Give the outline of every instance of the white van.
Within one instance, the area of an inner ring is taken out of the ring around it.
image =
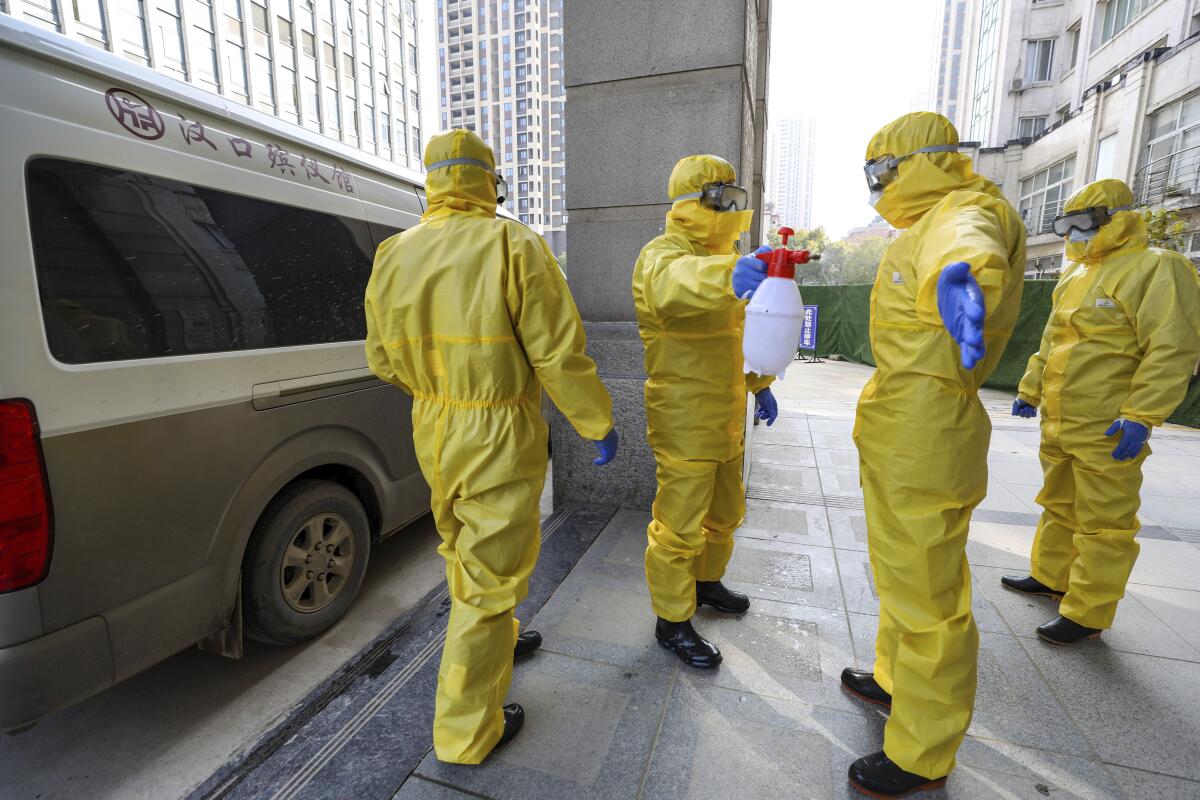
[[[429,493],[412,451],[409,398],[375,379],[365,367],[362,299],[377,244],[417,222],[422,210],[421,176],[84,45],[0,15],[0,375],[0,730],[10,731],[103,689],[194,643],[228,655],[240,655],[242,633],[284,645],[316,636],[342,616],[360,587],[372,543],[429,510]]]

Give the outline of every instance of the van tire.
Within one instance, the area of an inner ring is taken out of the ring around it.
[[[344,615],[361,587],[369,559],[370,529],[365,509],[354,494],[341,485],[327,481],[303,480],[286,487],[270,504],[254,529],[243,560],[242,598],[245,634],[258,641],[278,645],[291,645],[310,640],[328,629]],[[307,553],[310,545],[314,551],[308,555],[312,568],[285,564],[285,558],[297,564],[293,546]],[[302,595],[285,596],[285,582],[288,587],[301,587]],[[322,544],[337,540],[340,544]]]

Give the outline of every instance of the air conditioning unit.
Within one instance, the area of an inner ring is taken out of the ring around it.
[[[1010,92],[1014,93],[1018,93],[1022,91],[1025,87],[1024,83],[1022,78],[1014,78],[1011,82],[1010,88]]]

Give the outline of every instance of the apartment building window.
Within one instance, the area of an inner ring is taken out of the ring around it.
[[[1108,0],[1104,4],[1099,44],[1104,44],[1128,26],[1153,0]]]
[[[281,17],[277,17],[277,33],[280,44],[289,47],[294,47],[293,29],[291,21]]]
[[[319,86],[316,80],[311,78],[305,78],[303,82],[303,107],[306,126],[318,130],[320,120],[319,97]]]
[[[1078,62],[1078,58],[1081,28],[1081,20],[1078,20],[1070,27],[1067,32],[1069,55],[1070,59],[1068,69],[1074,69]]]
[[[269,33],[269,27],[267,9],[263,6],[253,2],[251,5],[252,12],[251,17],[253,28],[261,33]]]
[[[1146,155],[1146,189],[1158,193],[1173,195],[1180,192],[1200,190],[1200,94],[1195,94],[1160,110],[1150,117],[1148,127],[1149,134]]]
[[[1027,83],[1043,82],[1051,80],[1056,39],[1041,39],[1027,41],[1027,52],[1025,70],[1025,79]]]
[[[269,110],[273,113],[275,109],[275,94],[270,57],[260,54],[254,56],[252,61],[253,83],[256,102],[261,107]]]
[[[1060,212],[1063,203],[1070,192],[1074,175],[1075,157],[1071,156],[1021,181],[1019,210],[1031,235],[1051,232],[1053,220]]]
[[[409,66],[411,70],[416,71],[418,67],[417,56],[417,50],[415,45],[409,43],[408,48],[408,56]]]
[[[970,137],[975,140],[986,143],[991,136],[991,123],[993,86],[995,78],[998,45],[1000,0],[985,0],[980,11],[980,23],[978,41],[978,54],[973,85],[975,89],[972,106],[972,117],[970,129]]]
[[[1097,144],[1097,153],[1093,180],[1119,177],[1116,173],[1115,165],[1116,155],[1117,134],[1113,133],[1100,139]]]
[[[418,127],[414,125],[411,129],[412,137],[412,152],[415,154],[420,155],[422,151],[421,142],[420,131]]]
[[[1018,134],[1019,138],[1028,138],[1036,136],[1042,133],[1045,129],[1047,120],[1046,116],[1034,116],[1032,117],[1023,117],[1019,119]]]

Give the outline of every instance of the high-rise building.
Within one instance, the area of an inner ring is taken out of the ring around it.
[[[1029,275],[1053,276],[1062,264],[1062,241],[1050,227],[1066,199],[1076,190],[1099,178],[1116,177],[1131,185],[1137,205],[1177,211],[1188,228],[1183,250],[1200,262],[1200,0],[962,0],[966,5],[958,126],[979,171],[996,181],[1021,213],[1028,228]],[[940,80],[941,62],[935,66],[934,82]]]
[[[479,134],[492,148],[511,191],[505,206],[546,239],[556,256],[565,252],[566,221],[563,122],[565,96],[563,67],[562,0],[437,0],[440,113],[441,128],[467,128]]]
[[[967,41],[969,26],[969,14],[974,5],[966,0],[942,0],[938,5],[935,23],[938,29],[932,84],[929,91],[927,106],[949,118],[954,124],[959,125],[959,109],[963,104],[962,92],[966,84],[962,79],[964,65],[968,54]]]
[[[768,180],[766,196],[771,209],[771,219],[777,219],[781,224],[800,229],[811,228],[814,167],[816,143],[816,122],[811,119],[786,119],[772,123],[769,135],[767,160]]]
[[[418,50],[415,0],[151,0],[11,0],[0,0],[0,11],[127,58],[132,61],[317,132],[394,163],[421,169],[421,135],[419,119]]]

